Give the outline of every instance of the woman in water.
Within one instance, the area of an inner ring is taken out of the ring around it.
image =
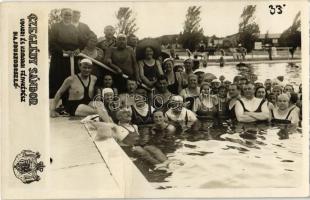
[[[201,86],[199,98],[196,99],[194,105],[193,111],[196,112],[199,117],[201,117],[213,119],[215,115],[217,110],[218,100],[215,95],[211,95],[211,90],[210,85],[205,83]]]
[[[200,92],[200,88],[198,86],[198,79],[196,75],[194,74],[190,74],[188,77],[188,87],[184,89],[180,92],[180,96],[182,96],[185,101],[188,105],[187,104],[187,108],[192,109],[193,107],[194,102],[197,97],[198,97]]]
[[[261,99],[266,99],[266,95],[267,93],[265,87],[261,86],[260,86],[256,88],[255,93],[255,97]]]
[[[149,124],[153,123],[152,117],[153,107],[149,104],[148,103],[147,92],[143,89],[137,89],[136,92],[134,101],[135,103],[131,106],[132,116],[132,123],[139,125],[142,125]]]
[[[274,107],[271,111],[271,121],[272,123],[281,124],[293,124],[297,125],[299,121],[299,117],[297,113],[293,111],[296,108],[290,108],[289,106],[289,102],[290,98],[288,95],[284,94],[280,94],[277,98],[276,107]]]
[[[150,87],[153,87],[155,84],[159,76],[164,74],[163,73],[162,68],[159,60],[155,59],[154,58],[154,50],[150,47],[146,47],[145,50],[145,55],[144,59],[143,59],[138,62],[140,71],[140,75],[143,82],[145,84]]]
[[[217,111],[217,115],[219,119],[227,119],[229,118],[228,113],[228,106],[229,100],[227,94],[228,92],[226,87],[224,86],[220,86],[218,89],[218,100]]]

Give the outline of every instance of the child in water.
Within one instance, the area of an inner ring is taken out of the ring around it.
[[[137,125],[131,124],[131,112],[128,110],[122,109],[124,110],[120,110],[115,114],[119,122],[118,125],[109,123],[102,123],[97,130],[97,134],[95,140],[101,140],[112,137],[118,142],[123,149],[129,156],[133,155],[139,157],[144,160],[145,160],[151,164],[156,165],[162,163],[167,160],[167,157],[163,154],[161,150],[154,146],[149,147],[140,145],[141,141],[140,134],[139,134]]]

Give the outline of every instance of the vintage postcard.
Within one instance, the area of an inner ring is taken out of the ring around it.
[[[309,194],[309,4],[306,0],[290,1],[239,0],[233,1],[220,0],[192,1],[125,1],[80,2],[4,2],[0,4],[1,70],[1,198],[6,199],[164,198],[285,197],[305,197]]]

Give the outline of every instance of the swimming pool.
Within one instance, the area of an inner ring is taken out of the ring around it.
[[[266,125],[242,124],[234,124],[229,122],[223,121],[219,124],[212,122],[203,121],[199,130],[194,132],[188,131],[186,134],[180,135],[174,152],[167,155],[169,159],[175,159],[183,162],[183,165],[171,164],[168,171],[162,170],[156,170],[139,159],[133,160],[136,165],[151,184],[157,189],[186,189],[193,188],[197,189],[212,188],[267,188],[296,187],[301,184],[302,168],[302,132],[300,128],[294,129],[288,129],[288,127]],[[287,63],[273,63],[271,64],[252,64],[253,71],[258,77],[258,81],[264,82],[267,78],[273,79],[277,76],[284,75],[286,80],[294,85],[296,90],[301,81],[301,68],[292,67]],[[213,66],[209,66],[203,70],[207,72],[211,72],[217,76],[223,75],[229,80],[239,73],[235,66],[227,65],[225,67]]]

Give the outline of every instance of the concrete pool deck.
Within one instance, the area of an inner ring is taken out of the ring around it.
[[[81,198],[103,198],[112,197],[116,198],[129,197],[143,197],[152,190],[150,185],[113,139],[97,142],[92,139],[93,132],[86,129],[80,120],[71,120],[68,117],[50,118],[50,155],[53,161],[50,166],[50,177],[53,190],[58,192],[60,198],[71,198],[79,196]]]

